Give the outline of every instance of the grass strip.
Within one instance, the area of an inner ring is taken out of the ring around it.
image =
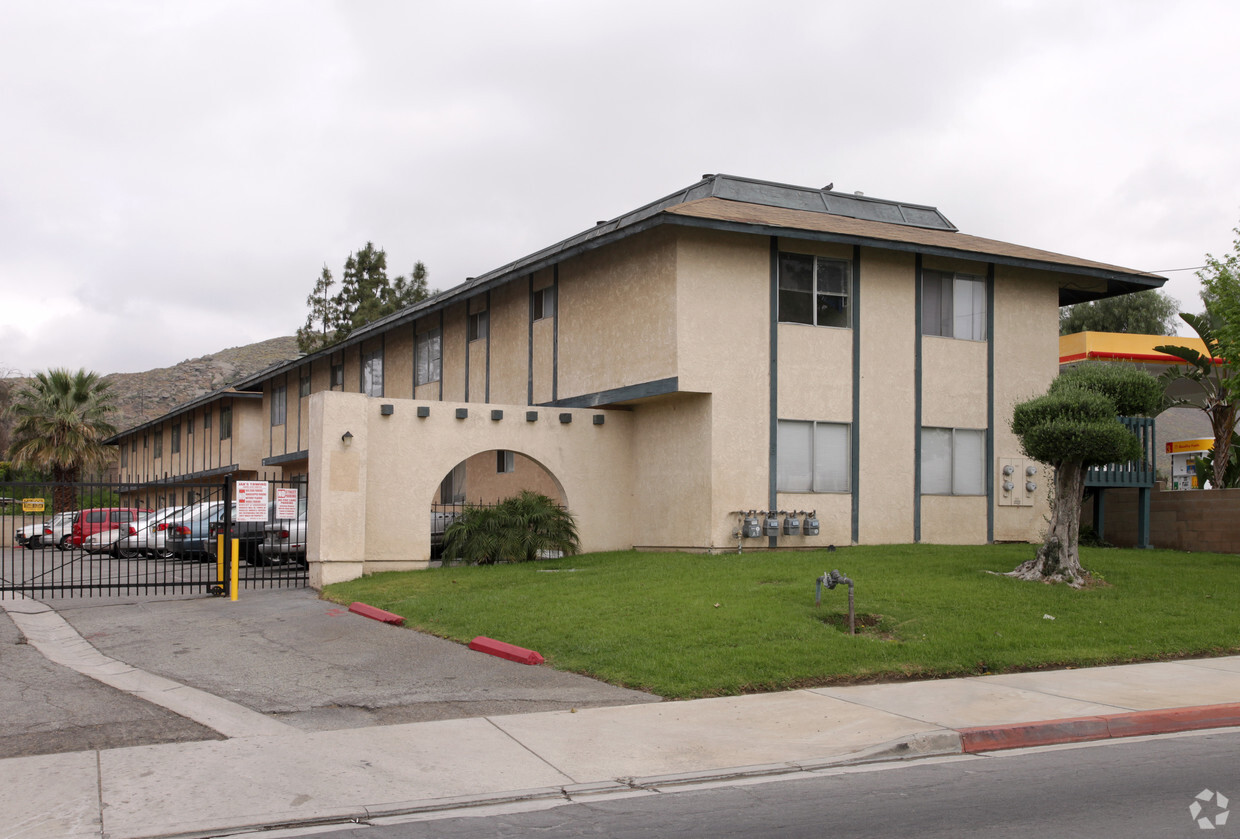
[[[1240,558],[1229,555],[1151,550],[1082,549],[1082,561],[1100,583],[1084,591],[1000,577],[1032,554],[1030,545],[943,546],[899,545],[844,547],[835,552],[781,552],[714,555],[628,552],[598,553],[525,564],[458,567],[378,574],[324,588],[325,598],[342,603],[360,601],[404,616],[408,627],[462,642],[483,635],[542,652],[550,666],[671,698],[694,698],[859,682],[934,678],[1240,653]],[[835,567],[854,580],[858,635],[847,634],[847,588],[824,591],[822,607],[814,608],[815,579]]]

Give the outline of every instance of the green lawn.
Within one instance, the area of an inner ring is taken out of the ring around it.
[[[1240,653],[1240,556],[1150,550],[1082,549],[1083,564],[1105,583],[1086,590],[1023,582],[986,572],[1006,572],[1033,554],[1030,545],[952,546],[852,546],[829,554],[824,551],[712,555],[622,552],[585,555],[536,563],[379,574],[325,588],[324,596],[339,603],[364,602],[405,616],[408,627],[464,642],[480,634],[540,651],[551,666],[673,698],[691,698],[854,682],[937,677],[1209,655]],[[823,592],[822,608],[814,608],[815,578],[835,567],[855,581],[856,612],[868,625],[852,637],[847,632],[847,587]]]

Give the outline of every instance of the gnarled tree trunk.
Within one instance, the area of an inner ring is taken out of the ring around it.
[[[1025,580],[1052,582],[1064,582],[1074,587],[1082,586],[1089,576],[1079,563],[1079,527],[1086,468],[1078,463],[1061,463],[1054,466],[1055,489],[1049,525],[1044,544],[1039,548],[1036,556],[1007,574]]]

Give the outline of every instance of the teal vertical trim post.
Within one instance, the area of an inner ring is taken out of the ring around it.
[[[490,400],[491,351],[491,336],[492,332],[491,313],[491,292],[488,288],[486,292],[485,301],[487,316],[487,332],[485,350],[484,402],[489,404]]]
[[[995,267],[994,263],[989,263],[986,277],[987,311],[987,425],[985,449],[986,467],[985,487],[987,502],[987,529],[986,542],[994,542],[995,506],[995,494],[994,477],[996,468],[995,457],[995,346],[996,342],[994,333],[995,317]]]
[[[859,542],[860,484],[860,430],[861,410],[860,400],[861,374],[860,295],[861,288],[860,277],[861,249],[860,245],[854,245],[853,252],[852,289],[852,415],[852,425],[850,437],[851,534],[851,539],[854,544]]]
[[[553,266],[553,275],[552,282],[555,311],[553,317],[553,361],[551,402],[555,403],[558,399],[558,368],[559,348],[558,344],[559,322],[559,317],[561,309],[561,302],[559,292],[560,281],[559,272],[559,262]]]
[[[527,405],[533,405],[533,363],[534,359],[533,338],[534,327],[533,320],[534,275],[532,272],[528,277],[528,284],[527,307],[528,311],[527,324]]]
[[[922,476],[921,472],[923,356],[923,276],[922,256],[919,252],[915,257],[915,328],[914,409],[914,456],[913,471],[914,475],[913,522],[913,542],[921,542],[921,490]]]
[[[770,259],[769,324],[769,446],[768,471],[768,510],[778,509],[777,494],[778,418],[778,312],[779,250],[778,237],[771,236],[769,248]],[[768,538],[768,547],[773,548],[777,546],[777,537],[771,534]]]

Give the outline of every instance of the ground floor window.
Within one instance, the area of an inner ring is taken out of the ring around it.
[[[985,495],[985,430],[924,427],[921,436],[921,493],[926,494],[957,495]]]
[[[850,490],[850,425],[843,423],[779,420],[777,431],[777,490],[784,492],[846,492]]]

